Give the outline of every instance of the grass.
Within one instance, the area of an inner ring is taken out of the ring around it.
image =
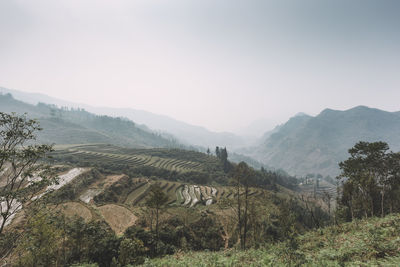
[[[137,218],[131,211],[124,207],[117,205],[113,204],[110,204],[99,207],[98,208],[104,219],[110,226],[115,232],[117,234],[121,234],[130,226],[131,226],[136,222]]]
[[[77,216],[81,217],[87,222],[88,222],[92,219],[92,215],[90,209],[86,207],[80,203],[76,202],[66,202],[68,203],[63,203],[58,209],[64,213],[66,217],[70,217],[71,218],[75,216]]]
[[[129,194],[125,203],[130,205],[134,205],[138,204],[141,199],[139,198],[143,198],[142,194],[146,194],[146,193],[150,187],[150,183],[143,181]]]
[[[162,258],[148,259],[142,266],[400,266],[400,213],[382,218],[374,218],[347,223],[337,226],[332,226],[309,232],[295,239],[299,248],[291,250],[288,242],[277,243],[261,249],[250,249],[246,251],[239,251],[234,249],[218,252],[179,252],[173,255]]]
[[[132,189],[132,190],[127,197],[125,201],[125,204],[130,204],[134,203],[135,199],[143,192],[143,187],[148,183],[144,181],[137,181]]]

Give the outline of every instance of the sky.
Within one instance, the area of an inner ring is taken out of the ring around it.
[[[283,122],[300,111],[314,116],[326,108],[346,109],[359,105],[365,105],[390,111],[400,111],[400,0],[302,0],[242,0],[111,0],[0,0],[0,86],[23,91],[40,93],[70,101],[99,106],[135,108],[169,116],[192,124],[204,126],[213,131],[238,131],[253,122],[264,124],[266,129]]]

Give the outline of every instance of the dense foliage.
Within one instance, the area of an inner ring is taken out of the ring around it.
[[[389,213],[400,211],[400,153],[389,152],[389,148],[387,144],[383,142],[376,142],[372,143],[364,142],[359,142],[354,147],[349,150],[350,158],[339,164],[342,172],[338,178],[342,181],[341,194],[339,201],[339,208],[338,213],[347,220],[357,218],[373,216],[379,214],[383,216]]]
[[[387,216],[381,219],[375,218],[322,228],[297,237],[293,240],[269,245],[259,249],[250,249],[245,251],[227,250],[220,252],[181,252],[171,256],[147,260],[142,266],[265,266],[371,266],[398,266],[400,262],[398,248],[400,244],[400,214]]]

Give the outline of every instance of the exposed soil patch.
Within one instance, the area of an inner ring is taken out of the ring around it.
[[[115,232],[117,234],[122,234],[128,227],[133,225],[136,222],[137,218],[131,211],[124,207],[117,205],[113,204],[110,204],[99,207],[98,208],[105,220]]]
[[[67,217],[72,218],[75,216],[83,217],[82,218],[86,221],[84,222],[89,222],[92,218],[91,210],[80,203],[76,202],[68,202],[63,204],[59,207],[60,209]]]

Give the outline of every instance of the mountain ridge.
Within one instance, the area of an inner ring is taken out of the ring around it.
[[[338,162],[345,160],[348,156],[346,151],[359,141],[384,141],[388,143],[392,150],[396,151],[400,150],[400,112],[390,112],[365,106],[357,106],[346,110],[342,110],[325,109],[316,116],[296,116],[291,118],[284,124],[279,126],[271,133],[267,133],[257,148],[256,146],[241,152],[260,161],[265,164],[277,168],[281,168],[293,175],[305,175],[309,173],[319,173],[324,175],[335,176],[339,173]]]
[[[39,132],[37,140],[42,143],[74,144],[91,143],[106,143],[141,148],[164,147],[184,147],[173,138],[166,138],[159,134],[145,130],[136,126],[134,122],[124,118],[115,118],[107,116],[94,115],[82,109],[75,109],[57,108],[56,106],[42,103],[37,104],[36,106],[14,99],[11,94],[0,95],[0,111],[5,112],[14,112],[18,114],[22,114],[26,113],[29,118],[33,118],[38,120],[43,130]]]
[[[186,145],[191,145],[203,147],[211,147],[212,148],[217,146],[226,147],[233,150],[242,147],[248,146],[254,142],[257,138],[245,138],[229,132],[213,132],[204,127],[190,124],[165,115],[156,114],[151,112],[130,108],[95,107],[85,104],[67,101],[52,97],[39,93],[32,93],[0,87],[0,92],[12,94],[14,98],[35,105],[41,102],[49,104],[54,104],[60,107],[66,106],[76,108],[83,108],[88,111],[100,115],[104,115],[121,117],[125,117],[133,121],[144,129],[149,128],[154,131],[164,134],[171,134],[181,142]]]

